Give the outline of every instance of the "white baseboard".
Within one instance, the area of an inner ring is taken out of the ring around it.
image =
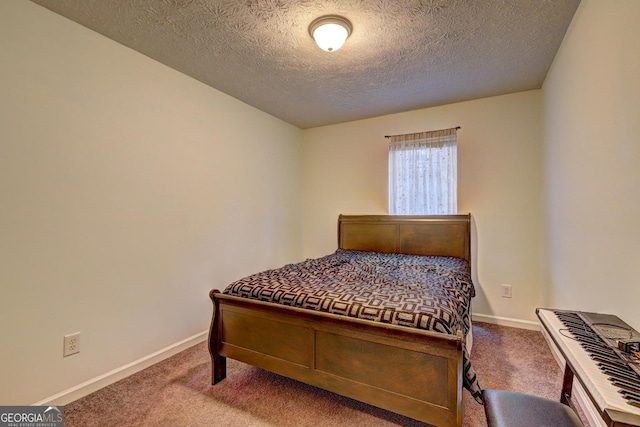
[[[472,320],[475,321],[488,323],[495,324],[502,326],[506,326],[524,329],[540,331],[540,323],[536,321],[530,321],[518,319],[504,317],[492,315],[488,315],[479,313],[472,313]]]
[[[33,404],[35,406],[42,406],[57,405],[62,406],[127,377],[157,363],[174,355],[207,339],[208,329],[185,339],[116,369],[77,385]]]

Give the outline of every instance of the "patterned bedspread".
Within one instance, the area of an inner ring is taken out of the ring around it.
[[[470,267],[467,261],[459,258],[422,256],[353,251],[338,249],[335,253],[320,258],[308,260],[252,275],[231,284],[224,290],[226,294],[369,320],[450,334],[454,334],[461,329],[466,337],[470,327],[470,304],[475,292],[470,273]],[[477,400],[481,401],[481,390],[465,347],[463,354],[464,385]]]

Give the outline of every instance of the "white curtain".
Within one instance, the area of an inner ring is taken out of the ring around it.
[[[393,215],[412,215],[453,214],[457,213],[457,128],[411,134],[390,136],[389,153],[389,213]]]

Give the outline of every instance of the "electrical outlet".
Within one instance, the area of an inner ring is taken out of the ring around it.
[[[64,336],[64,340],[63,357],[66,357],[79,352],[80,350],[80,332],[70,334]]]
[[[502,287],[502,297],[505,298],[512,298],[512,286],[508,284],[503,284]]]

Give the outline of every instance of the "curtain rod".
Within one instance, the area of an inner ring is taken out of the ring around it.
[[[402,134],[399,134],[395,135],[386,135],[383,137],[387,138],[391,138],[389,137],[404,135]],[[451,129],[455,129],[457,130],[461,129],[461,126],[458,126]],[[439,132],[437,131],[431,131],[434,132]],[[446,129],[441,129],[444,130],[448,130]]]

